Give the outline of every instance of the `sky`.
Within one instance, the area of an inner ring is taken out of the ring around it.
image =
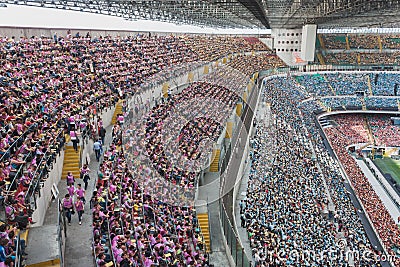
[[[0,26],[44,27],[47,28],[92,29],[117,30],[147,31],[156,32],[177,32],[200,33],[225,34],[259,34],[270,33],[270,30],[246,29],[226,29],[204,28],[188,25],[178,25],[171,23],[139,20],[137,21],[128,21],[122,18],[97,14],[88,13],[76,11],[64,10],[48,8],[34,7],[7,4],[7,7],[0,7]]]

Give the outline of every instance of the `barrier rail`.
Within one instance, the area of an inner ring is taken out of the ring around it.
[[[260,89],[257,84],[253,86],[248,102],[244,101],[240,121],[242,122],[235,129],[231,141],[227,144],[223,144],[226,152],[222,161],[220,172],[221,178],[219,208],[221,224],[226,241],[228,247],[233,260],[236,266],[241,267],[253,266],[252,262],[246,254],[233,225],[233,208],[234,188],[237,180],[238,170],[235,169],[240,167],[235,165],[231,170],[234,151],[242,146],[240,139],[247,138],[250,131],[254,115],[255,106],[260,92]]]

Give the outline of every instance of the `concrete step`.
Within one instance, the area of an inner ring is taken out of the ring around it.
[[[206,252],[211,252],[210,234],[209,229],[209,220],[208,215],[207,213],[203,213],[201,214],[197,214],[197,217],[201,231],[202,234],[204,239],[204,242],[206,246]]]
[[[60,267],[60,260],[58,259],[54,260],[52,260],[44,262],[38,263],[27,265],[25,266],[28,267]]]

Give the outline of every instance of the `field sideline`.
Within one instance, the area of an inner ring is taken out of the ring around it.
[[[390,158],[386,157],[382,158],[384,159],[375,159],[374,162],[380,169],[381,170],[383,174],[388,173],[389,173],[398,184],[400,184],[400,161],[398,160],[394,160]]]

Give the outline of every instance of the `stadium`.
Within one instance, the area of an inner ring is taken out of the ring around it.
[[[219,267],[236,266],[245,267],[310,266],[400,267],[400,0],[208,0],[156,1],[0,0],[0,267],[154,267]]]

